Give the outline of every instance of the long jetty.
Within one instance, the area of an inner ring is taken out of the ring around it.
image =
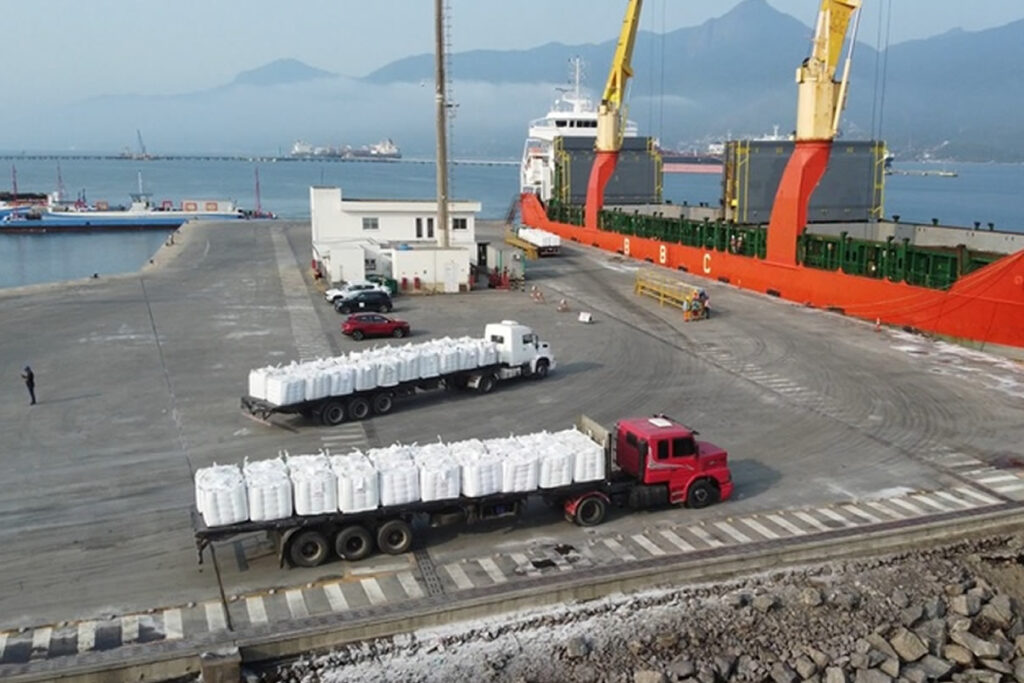
[[[50,160],[54,161],[75,160],[102,161],[185,161],[208,162],[213,161],[259,163],[298,162],[363,163],[381,164],[386,163],[425,164],[436,164],[435,158],[408,158],[388,159],[368,157],[302,156],[278,155],[183,154],[139,155],[75,153],[0,153],[0,159],[13,161],[24,160]],[[450,161],[453,165],[476,166],[517,166],[520,162],[516,160],[454,159]]]

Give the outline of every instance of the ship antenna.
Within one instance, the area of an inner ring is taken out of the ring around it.
[[[60,162],[58,160],[57,167],[57,201],[63,201],[65,193],[65,187],[63,182]]]
[[[16,202],[17,200],[18,189],[17,186],[17,175],[16,166],[12,163],[12,200]]]

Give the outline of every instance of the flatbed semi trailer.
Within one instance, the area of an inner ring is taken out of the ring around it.
[[[275,414],[299,414],[328,426],[338,425],[348,420],[362,420],[374,415],[383,415],[391,412],[397,399],[440,389],[459,390],[473,390],[482,394],[490,393],[501,381],[523,377],[543,379],[555,368],[555,360],[549,344],[540,340],[530,327],[511,321],[486,324],[484,338],[497,346],[497,362],[481,366],[439,374],[432,377],[412,379],[389,386],[377,386],[364,390],[357,390],[341,395],[330,395],[308,400],[279,404],[251,395],[242,396],[240,401],[241,409],[245,415],[266,422]]]
[[[335,512],[317,515],[294,515],[278,520],[239,523],[213,527],[206,526],[200,514],[193,512],[194,534],[200,564],[205,550],[212,543],[251,533],[265,533],[274,545],[281,566],[316,567],[335,556],[350,561],[362,560],[376,551],[396,555],[409,551],[414,542],[414,524],[419,519],[431,528],[521,516],[530,498],[540,498],[553,508],[561,510],[566,520],[581,526],[594,526],[604,522],[609,507],[640,509],[677,505],[699,508],[730,497],[733,489],[726,451],[710,443],[695,440],[696,432],[672,419],[659,415],[618,421],[612,433],[587,416],[581,416],[575,427],[602,447],[605,465],[603,478],[553,488],[424,502],[379,507],[368,511],[351,513]]]

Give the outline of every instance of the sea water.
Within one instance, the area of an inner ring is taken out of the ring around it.
[[[113,206],[129,203],[129,193],[137,191],[139,181],[157,204],[166,199],[179,206],[182,199],[232,199],[245,209],[256,209],[255,182],[258,167],[261,207],[287,219],[309,219],[309,187],[315,185],[341,187],[344,196],[354,198],[432,199],[437,189],[433,164],[409,163],[298,161],[252,163],[241,161],[85,160],[61,159],[59,171],[67,198],[83,194],[89,202],[104,200]],[[935,217],[944,225],[972,226],[977,220],[984,230],[991,221],[997,229],[1024,232],[1024,213],[1019,200],[1024,191],[1024,165],[958,164],[900,164],[899,168],[915,171],[956,171],[957,177],[892,175],[885,179],[885,216],[900,215],[902,222],[929,222]],[[119,233],[0,235],[0,288],[137,271],[165,241],[168,231]],[[518,163],[498,165],[453,165],[449,193],[455,199],[481,201],[480,219],[503,220],[516,197],[519,177]],[[717,207],[722,189],[719,175],[665,174],[664,197],[676,204],[705,202]],[[57,188],[58,170],[57,160],[15,160],[19,192],[51,192]],[[7,190],[10,184],[0,182],[0,188]]]

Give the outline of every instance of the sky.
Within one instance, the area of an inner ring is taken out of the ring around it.
[[[232,80],[236,74],[280,58],[295,58],[319,68],[348,76],[362,76],[398,58],[433,51],[433,0],[67,0],[7,0],[3,3],[5,31],[0,50],[6,68],[0,70],[0,84],[6,92],[32,96],[37,103],[111,94],[174,94],[216,87]],[[552,42],[574,44],[606,41],[617,36],[626,4],[625,0],[445,0],[450,8],[450,44],[455,52],[477,49],[524,49]],[[874,45],[882,7],[892,7],[891,43],[923,38],[958,28],[977,31],[1024,18],[1024,1],[1011,0],[864,0],[860,40]],[[647,0],[640,28],[660,32],[700,24],[733,8],[740,0]],[[818,10],[819,0],[767,0],[775,8],[811,25]]]

